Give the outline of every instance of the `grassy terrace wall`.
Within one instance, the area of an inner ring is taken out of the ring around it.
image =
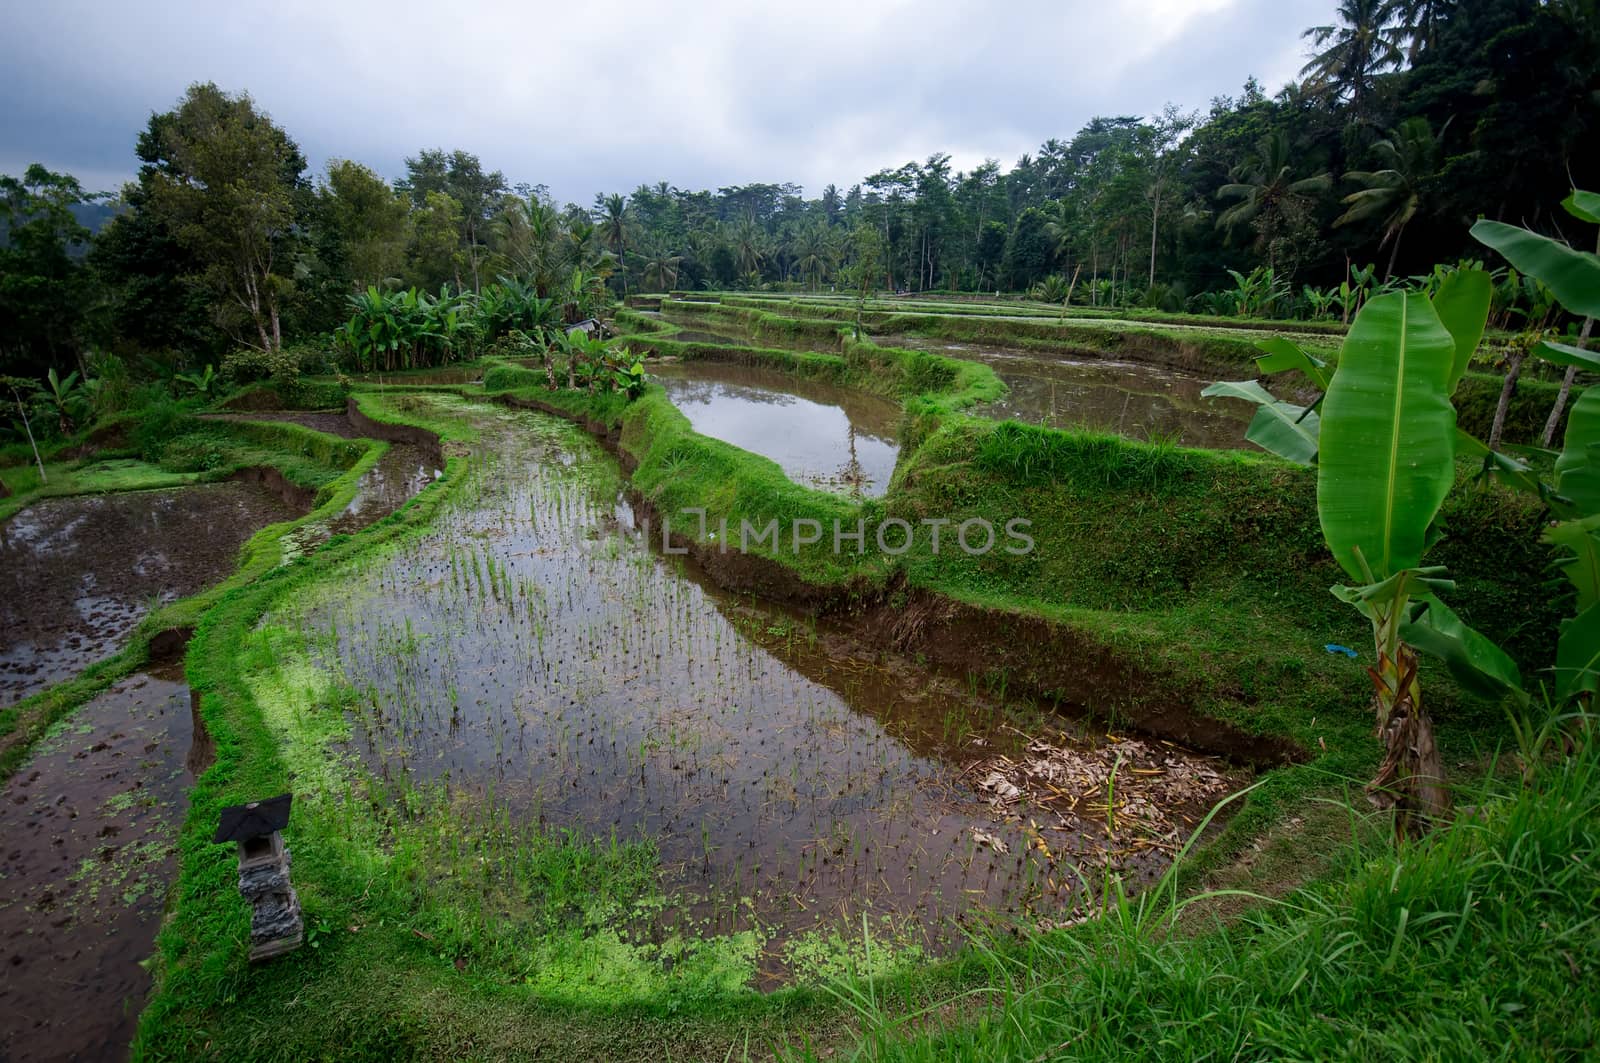
[[[1197,314],[1168,312],[1146,308],[1098,308],[1076,305],[1066,309],[1065,319],[1088,321],[1100,320],[1127,321],[1233,330],[1264,330],[1341,337],[1347,328],[1340,322],[1253,318],[1226,318]],[[1003,302],[952,299],[948,296],[934,294],[900,298],[870,298],[866,309],[877,312],[898,313],[955,314],[967,316],[1021,317],[1058,320],[1063,318],[1062,306],[1027,300]],[[844,305],[854,311],[854,298],[848,297],[730,294],[719,297],[727,305],[772,309],[779,308],[807,316],[827,316],[810,311]]]
[[[957,342],[992,345],[1060,353],[1092,353],[1147,362],[1197,372],[1235,376],[1252,371],[1259,352],[1253,337],[1215,327],[1210,331],[1199,328],[1064,321],[1045,318],[1027,319],[869,310],[861,316],[864,327],[877,334],[913,334]],[[725,323],[754,335],[831,336],[857,317],[854,306],[795,302],[764,310],[748,306],[663,300],[663,313],[674,319]],[[1331,337],[1322,348],[1316,339],[1305,340],[1306,349],[1330,352],[1338,343]],[[788,317],[777,309],[809,317]]]
[[[1081,325],[1055,320],[993,320],[936,314],[869,311],[862,320],[875,333],[912,334],[971,344],[988,344],[1044,353],[1079,354],[1087,353],[1159,365],[1226,380],[1255,376],[1256,336],[1217,325],[1217,319],[1193,318],[1210,324],[1211,332],[1202,329]],[[678,320],[719,324],[761,337],[792,338],[827,334],[825,350],[848,344],[855,311],[853,304],[791,299],[725,296],[722,303],[663,300],[663,312]],[[1509,406],[1503,438],[1509,443],[1534,443],[1540,437],[1560,387],[1556,381],[1536,378],[1529,373],[1520,379]],[[1504,378],[1497,372],[1472,371],[1463,380],[1455,396],[1460,426],[1481,438],[1488,438]],[[1336,361],[1339,337],[1330,331],[1327,337],[1296,337],[1303,347],[1330,361]],[[825,315],[825,320],[796,319],[785,314]],[[1281,323],[1253,322],[1250,327],[1274,328]],[[1282,390],[1283,380],[1299,380],[1292,376],[1276,378],[1274,386]],[[639,319],[659,328],[663,319]],[[1565,425],[1565,411],[1558,425],[1558,441]],[[1292,328],[1306,323],[1286,322]],[[1583,390],[1575,387],[1572,400]]]

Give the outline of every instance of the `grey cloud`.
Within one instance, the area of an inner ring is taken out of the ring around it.
[[[813,194],[829,181],[845,186],[878,169],[947,150],[961,162],[992,155],[1007,165],[1049,137],[1067,138],[1094,114],[1150,114],[1169,101],[1198,108],[1257,73],[1271,90],[1299,67],[1301,29],[1327,18],[1330,0],[1064,0],[998,5],[822,2],[794,8],[736,3],[649,5],[607,2],[568,6],[480,5],[471,11],[434,5],[293,3],[250,10],[181,0],[164,4],[52,3],[13,15],[8,63],[0,76],[8,111],[0,141],[0,171],[15,172],[36,159],[104,188],[134,173],[134,140],[152,112],[170,107],[190,81],[213,80],[229,90],[247,89],[295,137],[318,170],[332,157],[357,158],[392,178],[420,147],[464,148],[515,180],[547,183],[558,198],[587,204],[595,194],[663,179],[690,189],[762,180],[802,182]]]

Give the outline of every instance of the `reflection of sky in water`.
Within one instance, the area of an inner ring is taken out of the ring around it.
[[[859,424],[843,407],[761,385],[718,379],[688,379],[675,373],[658,377],[676,406],[688,417],[695,431],[772,459],[796,482],[833,489],[856,485],[865,496],[880,496],[886,491],[899,453],[887,426]],[[699,375],[714,372],[695,364],[680,368]],[[717,367],[731,375],[742,373],[735,367]]]

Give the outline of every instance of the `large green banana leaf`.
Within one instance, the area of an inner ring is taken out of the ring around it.
[[[1489,639],[1463,622],[1457,614],[1436,597],[1426,594],[1421,598],[1426,609],[1400,627],[1400,637],[1407,643],[1441,660],[1462,687],[1487,698],[1497,698],[1511,694],[1525,701],[1519,670],[1514,661]]]
[[[1320,423],[1317,413],[1313,410],[1276,399],[1258,381],[1222,381],[1211,384],[1202,391],[1202,396],[1236,398],[1255,403],[1260,406],[1245,433],[1246,439],[1279,456],[1301,465],[1311,465],[1316,458]]]
[[[1577,610],[1581,612],[1600,600],[1600,514],[1580,520],[1563,521],[1545,530],[1541,538],[1545,542],[1568,552],[1554,562],[1577,590]]]
[[[1557,343],[1550,341],[1541,341],[1532,348],[1543,359],[1557,365],[1574,366],[1584,369],[1600,371],[1600,351],[1592,351],[1582,348]]]
[[[1544,282],[1568,310],[1581,316],[1600,317],[1600,258],[1593,254],[1576,250],[1562,243],[1515,226],[1484,220],[1475,224],[1471,230],[1471,236],[1500,253],[1513,267]]]
[[[1600,193],[1574,190],[1561,204],[1572,216],[1593,224],[1600,224]]]
[[[1556,666],[1558,699],[1562,700],[1584,691],[1593,693],[1600,689],[1600,605],[1593,605],[1562,623],[1558,639]]]
[[[1320,389],[1326,390],[1332,372],[1324,361],[1309,354],[1288,338],[1280,336],[1272,336],[1254,345],[1266,353],[1256,358],[1258,368],[1264,375],[1293,370],[1298,370]]]
[[[1429,527],[1454,479],[1455,412],[1447,390],[1456,354],[1456,342],[1423,294],[1395,292],[1373,298],[1363,307],[1351,327],[1322,408],[1318,469],[1318,510],[1325,539],[1344,571],[1364,583],[1419,565]]]
[[[1466,371],[1482,337],[1492,297],[1492,279],[1485,270],[1461,269],[1447,275],[1432,300],[1434,310],[1455,341],[1455,355],[1448,386],[1451,394]]]
[[[1556,463],[1556,491],[1568,499],[1581,515],[1600,513],[1600,443],[1600,388],[1589,388],[1582,393],[1574,404],[1568,418],[1562,452]]]

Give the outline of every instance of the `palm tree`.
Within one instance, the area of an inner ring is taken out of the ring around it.
[[[752,218],[747,216],[731,231],[729,243],[739,270],[743,273],[759,273],[760,267],[767,257],[765,234]]]
[[[660,249],[646,253],[643,268],[643,280],[648,287],[653,281],[658,290],[667,291],[674,287],[677,283],[682,256],[673,256]]]
[[[1286,134],[1281,130],[1262,136],[1254,153],[1231,172],[1234,182],[1218,188],[1217,198],[1239,200],[1217,217],[1216,226],[1227,230],[1230,236],[1239,225],[1251,224],[1257,234],[1256,244],[1267,256],[1269,265],[1276,272],[1276,244],[1286,223],[1305,210],[1314,196],[1325,193],[1332,188],[1332,176],[1326,172],[1298,179],[1291,174],[1290,152]]]
[[[1307,29],[1302,35],[1322,50],[1314,54],[1301,70],[1312,90],[1336,99],[1348,99],[1357,118],[1364,115],[1375,77],[1385,70],[1399,65],[1402,59],[1398,33],[1394,24],[1395,0],[1340,0],[1336,14],[1339,22]]]
[[[1075,232],[1077,221],[1074,209],[1067,199],[1062,198],[1049,203],[1045,209],[1045,218],[1044,229],[1051,243],[1052,253],[1058,261],[1064,260],[1069,252]]]
[[[1379,220],[1384,231],[1379,248],[1393,241],[1384,277],[1386,281],[1392,276],[1404,229],[1418,212],[1426,183],[1438,173],[1440,166],[1440,142],[1444,129],[1436,137],[1426,117],[1407,118],[1387,139],[1376,142],[1370,150],[1383,167],[1372,171],[1350,171],[1344,178],[1364,187],[1341,200],[1349,208],[1333,223],[1337,228],[1351,223]]]
[[[627,198],[620,194],[612,194],[608,196],[597,196],[595,216],[598,223],[600,237],[607,249],[611,251],[619,264],[623,295],[627,295],[627,275],[625,266],[627,250]]]
[[[1399,24],[1397,33],[1408,41],[1407,60],[1414,64],[1419,55],[1434,43],[1439,27],[1448,17],[1455,6],[1455,0],[1391,0],[1392,13]]]
[[[813,292],[833,266],[833,251],[822,228],[814,225],[803,232],[797,242],[795,268],[801,277],[807,281]]]
[[[572,266],[571,248],[558,211],[549,203],[532,196],[526,200],[518,200],[503,214],[497,227],[497,232],[504,254],[518,274],[528,279],[541,298],[547,298],[564,281]]]

